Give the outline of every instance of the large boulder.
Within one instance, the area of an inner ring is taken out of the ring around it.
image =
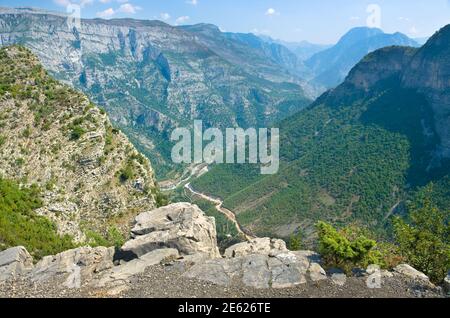
[[[212,258],[219,258],[220,254],[217,244],[217,236],[215,222],[214,218],[206,216],[203,211],[196,206],[188,203],[177,203],[148,212],[143,213],[136,217],[136,223],[132,231],[133,240],[127,241],[120,251],[130,260],[142,256],[157,249],[166,248],[175,248],[183,255],[205,254]]]
[[[444,280],[444,288],[448,294],[449,292],[450,294],[450,271],[449,271],[445,279]]]
[[[94,283],[94,286],[100,288],[106,287],[113,288],[121,287],[118,290],[122,291],[126,289],[127,285],[132,277],[139,274],[144,273],[146,269],[152,266],[162,264],[160,262],[173,260],[179,257],[179,252],[175,249],[158,249],[144,255],[127,263],[115,267],[105,272],[98,281]]]
[[[320,259],[316,253],[307,251],[291,252],[288,251],[284,253],[277,253],[273,255],[255,254],[232,258],[215,259],[200,263],[193,266],[184,274],[185,277],[207,281],[222,286],[230,286],[235,282],[240,283],[246,286],[259,289],[270,288],[289,288],[306,283],[308,278],[312,281],[318,281],[327,278],[325,272],[317,261]]]
[[[423,273],[415,269],[409,265],[407,264],[401,264],[394,268],[394,272],[409,278],[413,280],[423,281],[425,282],[429,282],[429,278]]]
[[[288,252],[286,244],[283,240],[266,238],[257,238],[247,242],[245,242],[234,245],[226,249],[224,256],[228,258],[241,257],[245,256],[258,254],[263,255],[274,255]]]
[[[67,251],[54,256],[49,256],[45,257],[38,263],[30,274],[31,280],[35,282],[43,282],[54,279],[59,279],[64,280],[65,287],[70,288],[80,288],[85,282],[90,283],[94,276],[113,267],[114,248],[96,247],[98,248],[84,247]]]
[[[6,250],[0,253],[0,282],[3,281],[12,280],[28,272],[33,269],[33,259],[26,249],[23,247],[15,247]]]

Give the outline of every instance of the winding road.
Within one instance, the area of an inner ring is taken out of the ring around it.
[[[223,201],[219,199],[214,198],[203,193],[198,192],[193,189],[190,183],[185,184],[185,189],[189,191],[192,194],[200,197],[205,200],[215,204],[216,210],[227,217],[231,222],[235,225],[238,232],[241,235],[248,241],[250,241],[256,238],[256,237],[251,236],[244,232],[237,220],[235,214],[231,211],[223,207]]]

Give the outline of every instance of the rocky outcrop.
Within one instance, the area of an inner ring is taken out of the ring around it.
[[[288,252],[286,244],[283,240],[266,238],[257,238],[250,241],[237,244],[225,250],[224,256],[228,258],[242,257],[248,255],[257,254],[274,255]]]
[[[447,293],[450,293],[450,271],[449,271],[445,279],[444,280],[444,287]]]
[[[9,47],[0,49],[0,78],[2,85],[0,92],[0,138],[2,142],[0,148],[0,174],[5,178],[21,180],[27,185],[35,184],[41,187],[43,206],[36,211],[39,215],[47,217],[56,224],[59,234],[69,234],[79,242],[86,242],[85,229],[104,234],[111,226],[119,229],[124,235],[129,233],[129,224],[137,214],[155,208],[156,187],[153,169],[148,159],[141,155],[122,133],[112,126],[106,114],[92,103],[86,96],[55,80],[44,70],[35,56],[28,50],[21,47]]]
[[[128,258],[139,257],[157,249],[164,247],[177,249],[183,255],[205,254],[212,258],[218,258],[220,255],[217,244],[217,237],[215,223],[215,219],[206,216],[197,206],[186,203],[177,203],[152,211],[143,213],[138,216],[135,221],[136,223],[132,230],[133,240],[128,241],[121,250],[124,255],[128,255]]]
[[[98,288],[109,288],[109,294],[116,294],[128,288],[127,284],[129,284],[132,277],[136,275],[144,273],[146,269],[152,266],[158,265],[165,261],[169,262],[179,258],[179,252],[175,249],[168,249],[165,248],[161,249],[155,250],[129,262],[111,269],[103,274],[93,282],[93,287]]]
[[[322,267],[317,262],[320,258],[316,253],[304,251],[302,252],[292,252],[288,251],[269,255],[270,252],[264,253],[260,252],[259,254],[249,254],[241,256],[229,258],[210,260],[203,263],[196,264],[184,274],[185,277],[199,279],[223,286],[229,286],[234,282],[239,282],[246,286],[260,289],[263,288],[287,288],[306,283],[308,279],[313,282],[326,279],[326,274]]]
[[[0,253],[0,282],[3,281],[15,279],[31,270],[33,267],[33,260],[31,256],[24,247],[15,247],[6,250]]]
[[[64,281],[64,285],[68,288],[79,288],[86,283],[89,284],[95,276],[113,267],[114,248],[97,247],[99,248],[82,247],[77,249],[67,251],[54,256],[49,256],[42,259],[31,272],[29,276],[32,282],[44,282],[50,280],[58,279]]]
[[[429,282],[429,278],[423,273],[415,269],[409,265],[407,264],[401,264],[394,268],[394,272],[405,276],[411,279],[416,280],[427,282]]]
[[[97,247],[82,247],[44,258],[33,267],[32,258],[23,247],[14,248],[0,253],[0,283],[10,280],[13,285],[17,279],[28,284],[48,286],[52,284],[70,293],[74,290],[88,290],[95,294],[106,296],[117,296],[126,293],[155,267],[170,275],[177,273],[179,278],[230,288],[244,288],[250,290],[273,290],[294,289],[301,285],[319,286],[328,285],[343,290],[355,281],[337,269],[330,269],[327,273],[322,266],[320,255],[311,251],[289,251],[283,241],[267,238],[256,239],[230,247],[221,258],[215,241],[216,233],[213,219],[207,217],[197,206],[186,203],[179,203],[138,215],[132,231],[134,238],[127,242],[119,253],[113,248]],[[424,290],[432,290],[437,295],[437,290],[425,275],[408,265],[404,264],[395,268],[395,274],[383,271],[377,266],[371,265],[358,276],[358,280],[366,280],[367,288],[381,288],[384,280],[410,281]],[[132,252],[134,258],[127,260],[121,258],[125,251]]]

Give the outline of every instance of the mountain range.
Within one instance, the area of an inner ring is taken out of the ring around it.
[[[380,48],[396,45],[416,47],[420,46],[417,42],[409,38],[405,35],[401,33],[387,34],[381,30],[376,28],[359,27],[351,30],[341,38],[337,44],[326,50],[317,53],[304,62],[312,71],[315,77],[312,81],[316,84],[320,84],[327,88],[331,88],[336,86],[342,82],[348,74],[351,69],[366,55]]]
[[[152,159],[159,179],[177,179],[184,168],[171,163],[169,133],[176,126],[190,126],[192,119],[202,119],[206,126],[223,127],[264,127],[288,117],[305,107],[326,88],[337,84],[365,54],[379,47],[395,44],[416,45],[414,41],[401,34],[387,35],[380,30],[363,28],[350,31],[337,45],[320,52],[327,47],[308,43],[288,43],[250,34],[221,32],[219,28],[210,24],[174,27],[159,21],[144,21],[129,19],[95,20],[82,20],[80,25],[71,25],[66,16],[57,13],[27,8],[0,8],[0,45],[23,44],[37,54],[45,67],[57,78],[84,92],[95,102],[107,111],[114,125],[123,130],[140,151]],[[331,54],[334,63],[326,62]]]
[[[243,126],[262,126],[286,117],[307,106],[311,100],[302,87],[303,81],[292,72],[276,63],[271,56],[274,52],[261,53],[243,41],[236,41],[225,35],[208,43],[208,33],[218,31],[207,25],[202,25],[190,30],[180,27],[174,27],[159,21],[141,21],[128,19],[114,20],[82,20],[79,26],[69,25],[66,16],[30,9],[12,9],[2,8],[0,12],[0,45],[23,44],[37,54],[46,68],[56,77],[83,91],[100,106],[106,109],[114,124],[123,130],[142,152],[152,158],[160,177],[173,170],[170,158],[169,130],[177,126],[189,126],[192,119],[202,119],[206,126],[226,127]]]
[[[449,143],[450,111],[449,107],[450,77],[450,25],[437,32],[422,48],[394,46],[380,49],[366,56],[355,66],[342,84],[326,92],[306,109],[276,125],[281,128],[281,152],[282,162],[279,174],[272,176],[258,176],[257,168],[246,165],[239,167],[222,165],[214,167],[211,172],[194,181],[192,185],[196,190],[222,197],[226,208],[236,212],[239,222],[248,229],[260,235],[269,234],[283,237],[300,230],[308,236],[317,220],[326,219],[335,224],[357,223],[385,233],[389,231],[390,217],[394,214],[402,213],[409,198],[432,182],[437,200],[447,209],[450,196],[448,191],[450,160]]]

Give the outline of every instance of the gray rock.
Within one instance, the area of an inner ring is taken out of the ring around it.
[[[294,287],[300,284],[306,283],[306,279],[300,268],[294,264],[289,264],[283,263],[283,261],[276,258],[269,258],[269,267],[271,271],[272,279],[271,278],[272,283],[271,287],[280,289]]]
[[[414,280],[418,280],[422,281],[429,282],[429,278],[423,273],[415,269],[409,265],[407,264],[401,264],[394,268],[395,272],[402,275]]]
[[[234,245],[226,249],[224,256],[228,258],[239,257],[250,255],[258,254],[265,255],[275,255],[281,253],[285,253],[289,251],[286,247],[286,243],[282,240],[273,239],[267,238],[257,238],[249,242],[245,242]]]
[[[331,274],[331,280],[335,285],[343,287],[346,283],[347,281],[347,277],[345,273],[341,272],[335,272]]]
[[[112,286],[116,287],[128,283],[131,277],[145,272],[145,270],[151,266],[158,265],[162,262],[168,259],[175,259],[179,257],[179,252],[175,249],[159,249],[151,252],[137,259],[131,261],[122,265],[115,267],[104,273],[100,279],[96,282],[94,284],[95,287],[101,287]]]
[[[65,279],[64,285],[69,288],[80,288],[84,283],[88,283],[92,280],[94,276],[113,267],[114,248],[96,247],[98,248],[84,247],[71,250],[59,254],[55,256],[48,256],[43,258],[36,266],[30,274],[31,280],[35,282],[44,282],[53,279]]]
[[[22,275],[33,269],[33,260],[31,256],[28,252],[24,247],[15,247],[6,250],[0,253],[0,282],[14,279],[21,275]]]
[[[134,239],[127,242],[121,249],[123,253],[130,253],[137,257],[144,255],[154,250],[162,248],[174,248],[178,250],[181,255],[191,255],[201,253],[208,255],[211,258],[219,258],[220,254],[217,245],[217,236],[214,218],[207,217],[197,206],[187,203],[177,203],[141,214],[136,219],[136,223],[132,231]]]
[[[242,268],[242,259],[234,259],[230,260],[224,259],[214,259],[195,265],[188,271],[184,275],[185,277],[205,281],[221,286],[229,286],[232,284],[233,278],[241,274]]]
[[[450,293],[450,271],[449,271],[445,279],[444,280],[444,288],[447,293]]]
[[[246,286],[255,288],[259,289],[266,288],[270,288],[271,272],[268,267],[268,257],[263,255],[250,255],[243,258],[242,270],[243,272],[242,281]]]
[[[322,281],[327,279],[327,275],[324,269],[317,263],[311,263],[311,264],[308,270],[310,279],[314,282]]]
[[[305,251],[292,252],[288,251],[274,255],[253,254],[240,257],[217,259],[199,263],[191,267],[184,275],[186,277],[210,282],[222,286],[229,286],[235,281],[236,283],[240,282],[246,286],[260,289],[265,288],[290,288],[307,282],[306,277],[311,267],[313,274],[313,278],[315,278],[314,273],[319,270],[316,266],[321,266],[314,262],[318,260],[318,256],[315,252]],[[317,279],[320,280],[321,276]]]
[[[392,278],[394,274],[386,270],[382,270],[379,265],[369,265],[367,269],[366,270],[366,274],[369,275],[380,274],[382,278]]]

